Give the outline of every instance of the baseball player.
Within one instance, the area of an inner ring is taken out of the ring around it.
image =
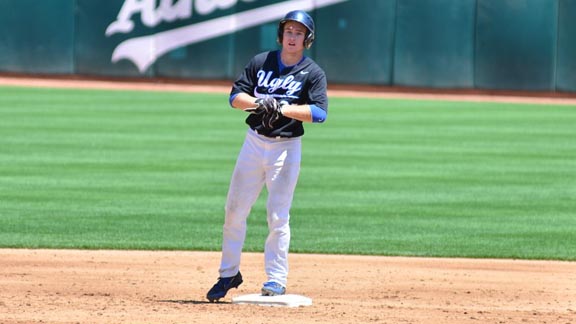
[[[269,232],[265,245],[264,256],[267,279],[262,288],[262,295],[268,296],[283,295],[286,291],[288,271],[288,254],[290,239],[289,213],[300,169],[301,155],[301,137],[304,133],[303,122],[320,123],[325,121],[328,108],[326,73],[312,60],[304,55],[304,51],[311,46],[315,38],[315,27],[313,19],[306,12],[297,10],[287,13],[278,25],[277,41],[282,46],[280,50],[261,53],[253,57],[233,85],[229,100],[232,107],[249,113],[246,122],[249,127],[232,175],[226,203],[221,262],[218,282],[207,292],[207,298],[211,303],[224,297],[230,288],[237,288],[243,281],[240,269],[241,255],[246,234],[246,219],[265,184],[268,194],[266,206]]]

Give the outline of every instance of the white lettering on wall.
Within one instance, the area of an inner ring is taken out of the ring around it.
[[[158,58],[174,49],[230,34],[244,29],[279,20],[288,12],[294,10],[300,10],[309,11],[347,1],[348,0],[289,0],[200,22],[186,26],[174,28],[149,35],[130,38],[121,42],[112,53],[112,63],[126,58],[133,62],[141,73],[145,72]],[[217,10],[228,10],[239,2],[254,2],[258,0],[125,0],[115,20],[107,28],[104,34],[108,37],[117,33],[131,33],[135,26],[133,18],[138,15],[143,25],[151,28],[157,26],[163,22],[172,22],[190,18],[193,14],[204,15],[211,14]]]
[[[193,11],[200,15],[207,15],[212,13],[217,10],[222,10],[230,8],[237,4],[238,0],[160,0],[159,6],[155,8],[157,0],[125,0],[116,20],[107,27],[106,32],[106,36],[110,36],[116,33],[128,33],[134,30],[134,24],[132,17],[136,14],[140,14],[142,24],[148,27],[154,27],[163,22],[172,22],[187,19],[193,15]],[[256,0],[242,0],[245,2],[252,2]]]

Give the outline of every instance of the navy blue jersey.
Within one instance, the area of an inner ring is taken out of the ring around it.
[[[258,54],[253,57],[239,77],[234,83],[231,92],[231,97],[242,92],[258,98],[271,96],[280,101],[285,101],[291,104],[304,105],[302,104],[314,105],[323,110],[327,113],[328,106],[326,77],[324,71],[309,57],[304,56],[302,60],[294,66],[284,67],[280,59],[280,51],[271,51]],[[261,125],[261,115],[250,114],[245,121],[249,126],[260,134],[272,137],[296,137],[304,134],[304,128],[301,121],[296,120],[283,116],[275,125],[274,129],[264,129]]]

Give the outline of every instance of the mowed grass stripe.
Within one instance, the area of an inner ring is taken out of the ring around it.
[[[328,121],[322,125],[306,125],[302,171],[292,210],[293,252],[549,259],[576,259],[575,179],[576,137],[576,107],[515,104],[332,98]],[[218,250],[220,246],[224,203],[230,175],[245,132],[244,115],[227,107],[227,95],[116,91],[36,89],[0,87],[0,246],[23,247]],[[252,211],[245,250],[261,252],[266,235],[265,190]]]

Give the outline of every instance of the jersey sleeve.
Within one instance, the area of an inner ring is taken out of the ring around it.
[[[247,64],[242,72],[239,76],[234,82],[230,94],[230,98],[234,97],[240,93],[246,93],[253,96],[253,92],[256,85],[256,70],[255,72],[256,66],[256,58],[252,58]]]
[[[311,79],[309,91],[308,95],[309,99],[308,104],[313,105],[323,110],[328,114],[328,107],[327,86],[327,82],[325,73],[319,68],[318,68]]]

